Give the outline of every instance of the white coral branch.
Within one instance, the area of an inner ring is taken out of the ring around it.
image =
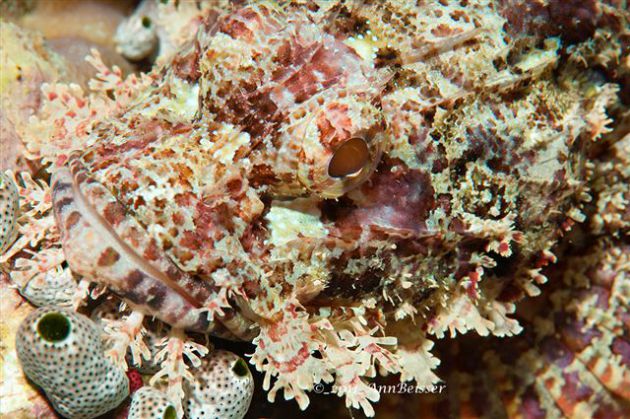
[[[71,301],[72,306],[75,311],[80,307],[86,304],[89,296],[90,296],[94,299],[94,295],[90,293],[90,282],[84,279],[80,279],[78,283]]]
[[[174,328],[170,330],[169,335],[156,344],[163,348],[155,355],[155,362],[160,363],[161,369],[150,379],[150,385],[154,386],[158,384],[162,379],[166,379],[168,387],[166,393],[168,398],[175,406],[179,416],[182,417],[183,413],[182,401],[185,395],[184,390],[184,380],[194,384],[194,378],[185,362],[185,357],[189,360],[193,367],[197,367],[201,365],[201,357],[204,357],[210,351],[207,347],[188,340],[183,329]]]
[[[133,362],[141,366],[142,358],[149,359],[151,355],[150,351],[143,339],[143,336],[146,332],[142,325],[144,314],[134,311],[123,320],[112,320],[104,319],[106,339],[111,342],[111,347],[107,350],[106,355],[112,358],[115,363],[127,370],[126,355],[128,350],[131,351]]]
[[[328,319],[309,315],[295,299],[281,303],[276,307],[279,311],[275,322],[261,325],[260,334],[253,340],[257,347],[250,362],[260,371],[265,373],[263,389],[268,390],[268,400],[274,401],[277,391],[283,390],[285,400],[295,398],[302,411],[310,404],[307,392],[323,382],[329,383],[334,381],[333,392],[345,397],[347,407],[362,408],[366,415],[373,416],[374,411],[370,403],[377,401],[379,397],[378,391],[368,384],[367,379],[376,375],[376,366],[383,373],[400,373],[400,366],[397,354],[393,350],[398,340],[393,336],[374,336],[381,328],[367,328],[362,309],[348,310],[347,317],[333,325]],[[317,358],[312,355],[316,350],[321,354],[321,358]],[[272,376],[277,379],[271,386]]]
[[[432,371],[439,366],[440,360],[431,354],[430,350],[433,348],[434,344],[430,339],[420,338],[412,345],[405,345],[398,348],[397,353],[400,359],[401,371],[400,381],[415,381],[417,386],[425,388],[429,388],[440,381],[439,377]]]
[[[12,283],[21,289],[27,285],[30,281],[51,271],[55,272],[58,270],[63,271],[60,266],[65,260],[65,256],[62,249],[57,247],[44,249],[36,253],[31,251],[25,251],[33,256],[29,258],[17,258],[15,262],[15,268],[10,273]]]
[[[60,240],[53,215],[50,210],[52,206],[50,188],[43,182],[33,180],[30,174],[26,172],[20,172],[17,176],[8,172],[18,187],[19,199],[19,212],[18,225],[19,237],[5,253],[0,258],[0,263],[5,263],[22,251],[30,247],[35,248],[43,241],[45,241],[45,247],[52,247],[60,244]]]
[[[100,113],[105,112],[116,112],[125,108],[136,94],[151,83],[152,78],[146,74],[142,74],[138,77],[134,73],[124,78],[120,67],[114,66],[110,69],[104,63],[99,53],[96,49],[92,49],[90,54],[86,59],[97,71],[96,76],[88,82],[89,87],[94,93],[90,99],[93,104],[94,108],[98,108]],[[110,94],[114,99],[110,99]]]
[[[494,326],[491,321],[481,316],[477,307],[466,293],[453,296],[447,308],[446,308],[434,318],[429,321],[428,327],[428,331],[439,338],[443,338],[448,330],[451,337],[455,337],[458,333],[464,334],[470,330],[474,330],[481,336],[485,336],[489,335]]]

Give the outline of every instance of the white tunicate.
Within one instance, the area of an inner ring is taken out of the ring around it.
[[[13,242],[17,234],[17,221],[19,205],[19,197],[17,188],[13,180],[4,173],[0,173],[0,254],[4,253]]]
[[[220,350],[208,355],[201,366],[195,370],[195,383],[187,388],[187,396],[185,408],[187,417],[191,419],[208,419],[213,418],[240,419],[244,417],[247,412],[252,399],[254,387],[253,378],[244,360],[231,352]]]

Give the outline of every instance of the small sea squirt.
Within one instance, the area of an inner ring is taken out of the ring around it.
[[[19,206],[19,199],[17,187],[12,179],[4,173],[0,173],[0,256],[13,242],[17,235],[17,221]]]
[[[227,351],[221,350],[211,353],[197,370],[194,382],[188,388],[185,409],[188,418],[203,419],[222,418],[229,419],[242,419],[248,411],[254,391],[254,381],[251,373],[244,360],[237,355]]]
[[[104,354],[100,333],[94,323],[86,317],[71,310],[63,308],[49,306],[38,309],[25,318],[17,332],[16,345],[19,360],[25,373],[33,382],[41,387],[57,412],[70,419],[85,419],[97,417],[117,407],[129,395],[129,381],[123,369],[114,365]]]
[[[165,394],[154,388],[150,387],[144,387],[133,394],[128,419],[176,419],[177,415],[176,410],[172,403],[168,400]]]

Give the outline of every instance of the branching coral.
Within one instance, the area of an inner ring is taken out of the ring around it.
[[[190,370],[190,368],[185,362],[186,358],[195,369],[201,365],[201,357],[205,356],[208,352],[208,348],[202,345],[189,341],[184,333],[181,329],[171,329],[169,335],[157,344],[163,348],[156,354],[156,360],[161,363],[162,369],[155,374],[151,379],[151,385],[157,384],[164,378],[166,378],[167,384],[167,397],[174,403],[179,416],[183,413],[182,402],[185,396],[184,387],[186,381],[194,384],[194,377]]]

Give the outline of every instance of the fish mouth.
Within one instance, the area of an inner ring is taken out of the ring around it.
[[[81,163],[74,159],[69,162],[69,167],[60,168],[53,176],[52,189],[53,209],[62,240],[62,245],[70,268],[75,272],[107,287],[146,314],[153,315],[176,327],[204,331],[213,326],[203,305],[214,295],[211,284],[188,275],[177,267],[140,224],[136,221],[104,186],[89,176]]]

